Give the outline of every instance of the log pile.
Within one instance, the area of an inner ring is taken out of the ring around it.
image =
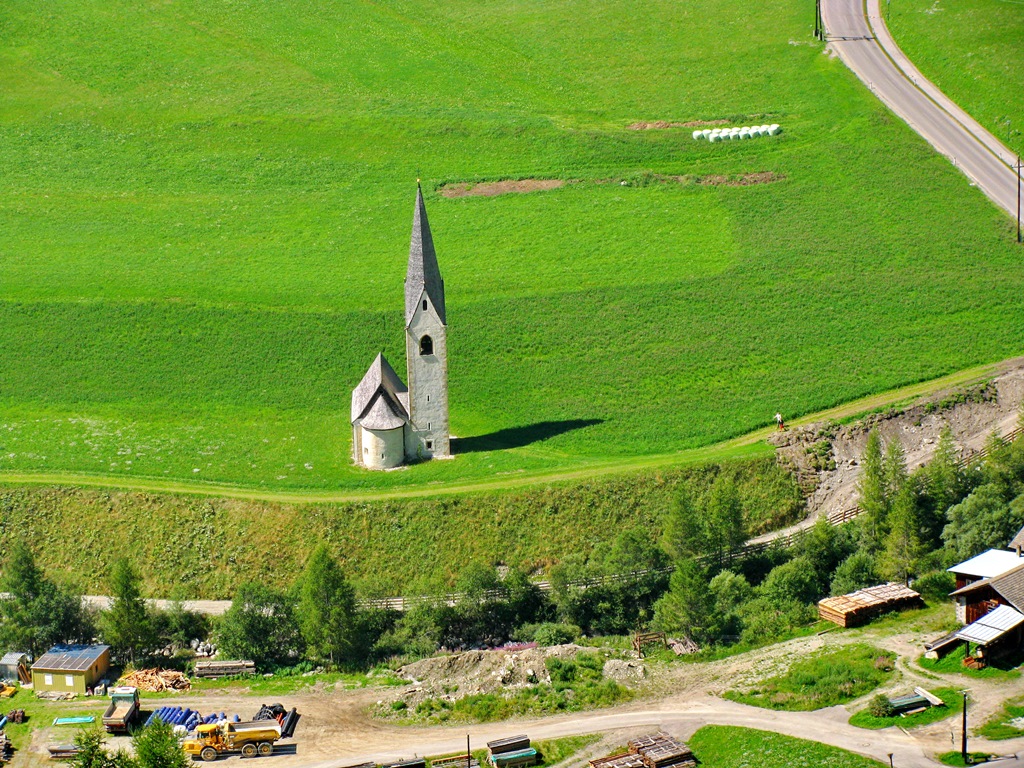
[[[13,748],[10,741],[5,732],[0,731],[0,763],[4,763],[10,760],[13,753]]]
[[[175,691],[187,691],[191,689],[191,684],[188,678],[183,673],[173,670],[162,670],[158,668],[137,670],[121,679],[120,684],[135,687],[141,691],[152,692]]]
[[[641,756],[645,768],[653,768],[688,767],[697,765],[696,758],[688,745],[663,732],[652,735],[628,741],[629,752]]]
[[[256,670],[254,662],[249,660],[227,660],[225,661],[196,661],[194,667],[194,676],[201,678],[208,678],[212,679],[230,676],[249,675],[255,674]]]
[[[82,749],[72,744],[62,744],[60,745],[49,745],[47,748],[50,760],[65,760],[76,757]]]
[[[865,623],[874,617],[886,612],[923,606],[920,594],[899,583],[889,583],[867,588],[846,595],[826,598],[818,602],[819,617],[843,627],[853,627]]]

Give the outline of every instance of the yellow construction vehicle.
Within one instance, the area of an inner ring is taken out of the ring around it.
[[[281,726],[273,720],[246,722],[227,722],[199,725],[196,729],[196,738],[183,741],[183,748],[187,754],[200,757],[205,761],[216,761],[221,754],[233,754],[240,753],[242,757],[269,756],[273,751],[273,744],[281,738]]]

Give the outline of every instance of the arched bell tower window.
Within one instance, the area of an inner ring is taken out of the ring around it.
[[[429,335],[425,335],[421,338],[420,343],[419,352],[421,356],[433,354],[433,343],[432,339]]]

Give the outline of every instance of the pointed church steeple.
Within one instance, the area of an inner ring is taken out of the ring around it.
[[[418,181],[407,274],[405,282],[405,319],[408,326],[416,311],[421,295],[425,295],[435,310],[442,324],[446,324],[444,285],[439,269],[420,186]]]

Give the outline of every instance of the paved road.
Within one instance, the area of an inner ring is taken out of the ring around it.
[[[919,72],[893,41],[881,17],[879,0],[842,0],[822,0],[822,12],[828,39],[844,63],[890,108],[958,168],[991,199],[1015,219],[1017,208],[1017,175],[1013,167],[1016,158],[1005,146],[948,98]]]

